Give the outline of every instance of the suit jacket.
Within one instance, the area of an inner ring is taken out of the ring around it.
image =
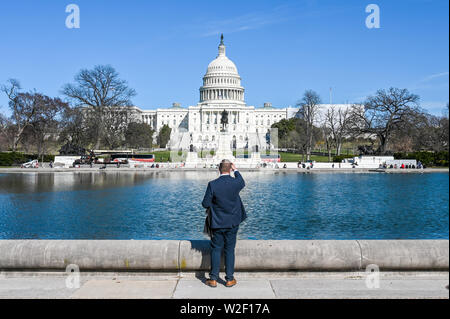
[[[235,177],[234,178],[229,175],[224,175],[214,180],[209,182],[207,188],[202,204],[203,208],[211,208],[211,228],[215,229],[224,228],[230,228],[238,225],[245,220],[247,216],[241,199],[239,193],[245,186],[244,180],[239,172],[235,171]]]

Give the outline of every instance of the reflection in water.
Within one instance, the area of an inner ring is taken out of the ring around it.
[[[152,172],[84,172],[4,174],[0,175],[0,239],[34,238],[45,239],[203,239],[202,231],[204,219],[204,211],[200,204],[208,181],[217,177],[217,172],[175,172],[156,171]],[[243,172],[247,185],[241,195],[250,217],[241,227],[239,235],[240,239],[413,239],[449,238],[449,207],[448,203],[449,185],[448,174],[443,173],[429,174],[309,174],[258,172]]]
[[[177,173],[161,171],[152,171],[150,172],[82,172],[52,173],[24,173],[19,175],[11,174],[4,174],[0,175],[0,192],[23,193],[66,191],[88,189],[104,189],[110,187],[123,187],[130,186],[142,183],[150,178],[155,179],[181,180],[190,179],[196,179],[200,180],[209,178],[212,179],[218,176],[214,171],[199,175],[197,172],[177,172]]]

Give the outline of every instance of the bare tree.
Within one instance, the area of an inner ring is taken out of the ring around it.
[[[30,93],[20,93],[21,87],[19,81],[15,79],[9,79],[6,85],[2,85],[0,89],[5,93],[8,99],[8,106],[12,113],[9,125],[9,132],[12,138],[12,150],[17,151],[20,140],[25,129],[30,123],[36,109],[36,106]]]
[[[322,133],[325,141],[328,157],[329,162],[331,162],[332,158],[332,156],[331,152],[334,142],[331,128],[325,123],[321,126]]]
[[[37,151],[38,157],[42,157],[47,151],[49,141],[56,141],[60,127],[59,127],[62,111],[69,106],[58,98],[51,98],[45,95],[36,92],[33,97],[36,105],[36,111],[33,116],[30,124],[35,142],[35,144]]]
[[[406,140],[411,139],[413,148],[411,149],[416,150],[441,151],[448,150],[448,121],[445,117],[428,114],[424,112],[423,114],[419,114],[408,121],[393,133],[394,137],[401,136],[403,142]]]
[[[311,160],[311,151],[313,146],[314,132],[314,124],[317,118],[319,105],[321,102],[320,96],[315,92],[311,90],[307,90],[304,94],[303,99],[296,105],[300,107],[299,108],[298,114],[300,118],[304,120],[305,124],[306,134],[306,150],[307,160]]]
[[[98,65],[91,70],[83,69],[76,75],[74,84],[66,84],[63,88],[63,93],[77,106],[90,108],[89,115],[94,117],[96,125],[95,148],[99,148],[103,139],[112,139],[113,137],[107,136],[110,129],[110,121],[111,117],[122,112],[113,112],[120,108],[125,109],[132,105],[130,99],[137,94],[133,89],[129,88],[126,81],[119,78],[119,75],[112,66],[106,65]],[[126,122],[123,126],[126,127]]]
[[[14,140],[14,127],[12,123],[11,119],[2,114],[0,114],[0,132],[1,142],[0,149],[3,150],[11,149],[13,148]]]
[[[129,123],[132,121],[130,109],[126,107],[121,107],[117,108],[111,108],[110,112],[104,116],[104,129],[105,133],[102,140],[103,145],[111,149],[119,147],[125,144],[125,133]]]
[[[60,125],[61,129],[60,134],[60,141],[64,144],[68,143],[75,146],[80,147],[88,146],[87,145],[92,142],[92,138],[93,136],[90,131],[90,128],[95,126],[93,125],[89,125],[85,117],[85,113],[82,111],[81,107],[67,107],[63,109]]]
[[[343,140],[350,135],[352,109],[345,107],[346,108],[331,106],[325,114],[325,126],[329,128],[329,133],[331,137],[336,148],[336,155],[341,155]]]
[[[364,111],[362,111],[354,105],[352,115],[353,128],[359,131],[360,134],[364,134],[373,135],[377,137],[379,141],[379,145],[377,153],[384,154],[388,144],[395,129],[401,126],[410,117],[421,112],[418,106],[419,96],[412,94],[406,89],[391,88],[387,90],[378,90],[375,96],[368,97],[364,104]]]
[[[441,118],[440,122],[441,134],[440,133],[441,140],[445,146],[444,148],[448,151],[449,149],[449,103],[447,103],[446,108],[446,110]]]

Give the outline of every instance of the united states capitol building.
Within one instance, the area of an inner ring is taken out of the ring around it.
[[[295,117],[298,112],[298,108],[288,107],[283,108],[273,107],[271,103],[264,103],[263,107],[248,106],[245,101],[245,91],[237,67],[226,55],[226,48],[222,35],[218,50],[218,56],[208,65],[206,73],[203,78],[203,84],[199,90],[199,101],[196,106],[182,107],[176,102],[169,108],[159,108],[155,110],[142,110],[137,107],[133,107],[134,117],[150,125],[157,133],[166,124],[172,129],[171,133],[170,148],[186,149],[190,146],[199,149],[217,149],[219,136],[222,129],[221,122],[222,113],[226,110],[228,117],[228,124],[226,130],[235,147],[241,149],[257,145],[262,149],[266,148],[267,142],[266,137],[271,125],[283,119]],[[320,109],[326,110],[329,105],[323,104]],[[348,105],[333,105],[340,107],[345,107]]]

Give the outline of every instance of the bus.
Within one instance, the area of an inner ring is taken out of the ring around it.
[[[262,161],[265,162],[274,162],[272,163],[279,162],[277,163],[281,162],[281,156],[278,154],[261,154],[260,156]]]
[[[116,163],[131,163],[135,162],[142,163],[151,163],[155,162],[155,158],[154,154],[112,154],[111,157],[111,161],[115,162]]]

